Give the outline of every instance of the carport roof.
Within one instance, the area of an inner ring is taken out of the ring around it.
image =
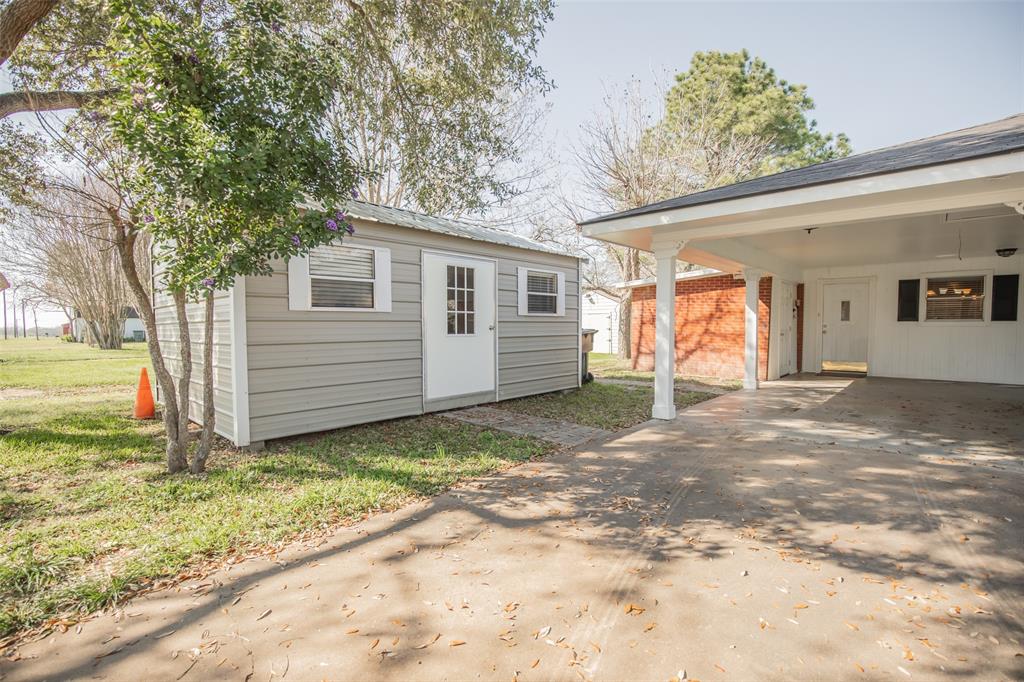
[[[1024,112],[1004,119],[868,152],[674,198],[637,208],[601,216],[579,223],[586,225],[669,210],[853,179],[1024,150]]]

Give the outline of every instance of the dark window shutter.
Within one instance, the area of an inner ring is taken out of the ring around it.
[[[1017,317],[1019,282],[1020,274],[998,275],[993,277],[993,292],[992,321],[1017,321]]]
[[[920,279],[899,280],[898,293],[898,321],[912,321],[917,322],[919,318]]]

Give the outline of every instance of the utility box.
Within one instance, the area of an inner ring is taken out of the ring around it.
[[[594,376],[589,372],[588,365],[588,355],[593,349],[595,336],[598,330],[594,329],[582,329],[581,352],[582,352],[581,365],[581,383],[587,383],[594,380]]]

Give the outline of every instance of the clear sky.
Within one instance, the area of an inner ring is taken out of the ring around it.
[[[784,80],[806,84],[817,106],[813,114],[822,130],[847,132],[856,153],[996,119],[1024,111],[1024,2],[903,3],[777,2],[560,2],[540,46],[539,60],[555,83],[549,129],[561,142],[576,136],[579,124],[591,116],[603,93],[602,84],[619,85],[634,77],[649,82],[655,73],[685,71],[695,50],[735,51],[745,48],[766,61]]]

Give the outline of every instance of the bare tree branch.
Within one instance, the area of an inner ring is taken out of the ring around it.
[[[55,111],[80,108],[114,93],[114,90],[103,89],[90,91],[31,91],[25,90],[0,93],[0,119],[19,113]]]

